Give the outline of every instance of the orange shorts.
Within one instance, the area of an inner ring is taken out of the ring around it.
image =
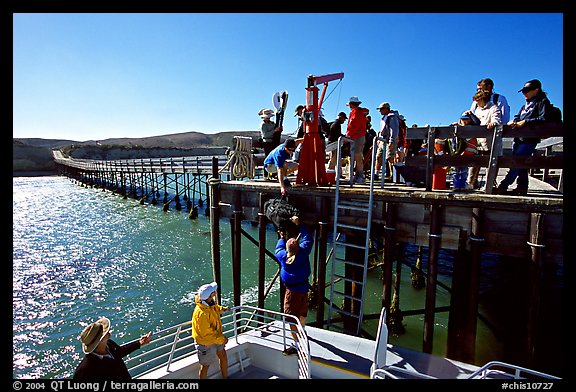
[[[284,313],[298,317],[306,317],[308,309],[308,292],[303,292],[305,293],[291,291],[287,288],[285,293],[284,304]]]

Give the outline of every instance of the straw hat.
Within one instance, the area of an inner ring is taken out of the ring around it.
[[[275,112],[271,109],[261,109],[258,113],[258,114],[262,119],[274,117],[275,116]]]
[[[100,319],[84,328],[79,338],[82,343],[82,348],[84,353],[88,354],[94,351],[94,350],[110,330],[110,320],[105,317],[101,317]]]

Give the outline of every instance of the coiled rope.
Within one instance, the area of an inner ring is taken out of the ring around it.
[[[254,166],[252,152],[252,137],[234,136],[235,143],[235,147],[229,154],[229,158],[225,165],[218,171],[221,173],[232,165],[231,173],[234,178],[242,178],[246,177],[250,178],[254,178]]]

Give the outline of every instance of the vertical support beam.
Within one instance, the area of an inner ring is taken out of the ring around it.
[[[386,210],[385,214],[384,251],[383,276],[383,283],[382,306],[383,308],[387,309],[387,317],[389,320],[390,314],[390,308],[392,301],[392,288],[393,284],[392,279],[393,263],[396,252],[395,247],[396,213],[397,209],[396,204],[388,201],[385,205]]]
[[[241,219],[242,212],[241,191],[234,191],[234,207],[233,216],[230,222],[231,224],[232,259],[233,290],[234,306],[241,306],[240,296],[241,290],[240,284],[241,282]]]
[[[266,235],[266,231],[267,219],[264,212],[265,194],[263,193],[259,193],[259,208],[258,217],[259,229],[258,264],[258,300],[257,298],[259,308],[264,308],[265,299],[264,295],[265,287],[265,265]]]
[[[481,270],[481,260],[483,241],[484,211],[479,208],[473,208],[469,251],[463,247],[459,248],[454,263],[454,269],[452,279],[452,288],[448,328],[447,353],[448,358],[470,363],[475,361],[475,346],[477,326],[478,298],[479,281]]]
[[[346,247],[345,252],[345,258],[348,262],[344,267],[345,272],[344,276],[358,282],[363,282],[363,270],[364,250],[359,248]],[[361,307],[359,301],[355,300],[362,297],[362,283],[358,283],[345,281],[345,294],[356,299],[344,298],[344,310],[353,314],[359,316]],[[358,325],[359,317],[352,317],[343,314],[343,325],[346,330],[353,334],[360,329]],[[356,232],[346,232],[346,239],[347,243],[361,246],[365,246],[365,237]]]
[[[427,155],[426,176],[425,183],[426,191],[432,191],[432,179],[434,168],[434,160],[435,142],[436,128],[428,126],[427,145],[428,146]]]
[[[316,327],[322,328],[324,324],[325,301],[325,297],[327,257],[327,253],[329,225],[328,209],[329,201],[327,197],[322,198],[322,208],[321,213],[322,219],[319,223],[319,251],[317,275],[316,312]]]
[[[434,326],[436,299],[438,257],[441,241],[441,206],[437,204],[432,204],[431,221],[429,236],[428,278],[427,281],[425,305],[423,336],[423,352],[428,353],[432,353],[433,343]]]
[[[527,365],[533,368],[535,361],[536,338],[538,331],[539,323],[541,288],[542,262],[542,253],[545,247],[543,243],[544,235],[543,230],[543,226],[545,216],[541,213],[531,213],[530,220],[530,235],[528,245],[531,246],[530,291],[530,302],[527,326],[526,352],[527,356]]]
[[[217,158],[213,156],[213,168],[216,167],[216,170],[213,169],[212,176],[209,181],[210,187],[210,208],[211,206],[210,219],[211,249],[214,281],[218,284],[218,297],[221,298],[221,279],[220,256],[220,205],[219,207],[220,199],[220,180],[217,168]]]

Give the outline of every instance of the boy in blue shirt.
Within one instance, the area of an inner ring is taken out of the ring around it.
[[[287,175],[297,170],[298,168],[298,163],[288,159],[295,153],[297,144],[303,143],[303,138],[301,139],[288,139],[282,144],[277,147],[268,154],[264,161],[264,167],[268,173],[272,173],[277,172],[277,176],[281,187],[281,194],[283,195],[287,194],[287,189],[290,185]]]

